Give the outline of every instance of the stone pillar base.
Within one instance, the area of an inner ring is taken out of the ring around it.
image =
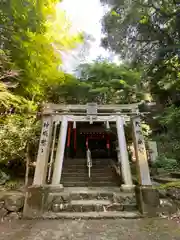
[[[51,191],[56,192],[56,191],[60,192],[64,191],[64,187],[63,184],[59,184],[57,185],[47,185],[47,186],[50,192]]]
[[[157,216],[159,207],[160,205],[159,195],[158,191],[151,186],[137,186],[135,189],[137,202],[139,210],[142,214],[148,216],[152,217]]]
[[[39,218],[42,216],[44,209],[44,205],[48,196],[48,189],[47,187],[39,186],[30,186],[27,190],[25,197],[25,202],[23,212],[23,217],[26,218],[32,219],[35,218]]]
[[[59,185],[49,185],[37,186],[33,185],[28,188],[25,197],[25,202],[23,212],[23,217],[26,218],[30,219],[37,218],[41,218],[43,213],[48,210],[48,202],[49,194],[53,192],[63,192],[64,190],[64,188],[62,184],[57,184]]]
[[[122,184],[121,187],[121,191],[129,193],[127,192],[134,192],[135,188],[135,185],[128,185]]]

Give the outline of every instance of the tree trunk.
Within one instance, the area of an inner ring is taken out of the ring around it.
[[[29,143],[27,143],[26,152],[26,165],[25,180],[25,187],[28,187],[29,179],[29,170],[30,162],[29,147]]]

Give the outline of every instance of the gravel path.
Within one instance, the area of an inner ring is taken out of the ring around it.
[[[8,223],[0,223],[0,240],[180,240],[180,225],[174,221],[169,220],[165,219],[151,219],[129,220],[125,220],[122,219],[118,220],[44,220],[20,221]]]

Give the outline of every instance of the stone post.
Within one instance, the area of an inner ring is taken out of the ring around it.
[[[132,117],[133,133],[133,138],[135,153],[136,157],[137,171],[138,169],[139,184],[142,185],[150,186],[152,185],[150,177],[149,168],[148,163],[146,150],[144,138],[142,133],[141,122],[140,118],[141,117],[137,116],[133,118]]]
[[[57,150],[56,157],[55,161],[53,174],[52,181],[52,185],[58,185],[60,184],[62,169],[64,157],[65,147],[67,134],[68,122],[66,116],[63,116],[62,119],[60,133],[59,137]]]
[[[157,143],[154,141],[148,141],[149,153],[150,157],[150,161],[152,162],[156,161],[156,160],[158,156]]]
[[[131,171],[128,157],[127,146],[125,137],[124,126],[124,120],[121,116],[117,116],[117,122],[116,120],[117,130],[118,142],[120,154],[121,164],[121,170],[124,183],[121,187],[123,191],[130,191],[134,189],[133,183],[132,182]]]
[[[40,186],[45,184],[46,183],[47,171],[48,163],[50,148],[51,141],[52,135],[52,130],[53,126],[52,117],[49,115],[44,115],[43,119],[42,123],[43,122],[40,140],[38,153],[35,172],[34,178],[33,185]]]
[[[136,188],[136,194],[138,206],[141,213],[152,216],[156,216],[157,212],[157,210],[160,204],[158,191],[154,188],[152,186],[149,169],[144,139],[142,131],[141,124],[140,116],[136,115],[138,116],[133,117],[132,120],[134,149],[135,147],[136,160],[138,175],[138,185]]]

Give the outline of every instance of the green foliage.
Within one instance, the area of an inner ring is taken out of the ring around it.
[[[4,108],[8,108],[12,103],[15,105],[18,103],[20,103],[20,97],[19,99],[16,95],[15,97],[10,91],[9,92],[5,84],[0,82],[0,102],[1,106],[6,107]]]
[[[13,80],[13,78],[17,77],[18,76],[18,72],[14,70],[12,65],[7,54],[2,50],[0,50],[0,107],[7,108],[11,106],[12,104],[17,106],[21,102],[21,98],[18,96],[13,95],[8,89],[6,85],[3,81],[5,81],[7,78]]]
[[[153,1],[140,0],[134,1],[127,1],[109,0],[108,2],[111,8],[110,10],[104,18],[104,32],[106,35],[106,41],[109,47],[121,54],[129,59],[129,57],[138,60],[148,61],[156,56],[160,48],[163,49],[171,44],[171,51],[179,42],[179,24],[179,12],[180,6],[175,1],[171,0],[163,0],[165,1],[157,0],[155,4]],[[102,2],[106,2],[106,0],[101,0]],[[118,13],[113,15],[112,12]]]
[[[172,182],[164,184],[160,184],[162,185],[156,187],[156,189],[169,189],[176,188],[180,188],[180,182],[179,182],[175,181],[177,182]]]
[[[3,125],[1,125],[0,130],[0,161],[4,161],[8,162],[8,161],[20,159],[21,160],[25,160],[25,156],[27,151],[27,145],[34,146],[36,146],[39,137],[40,129],[40,125],[37,121],[35,116],[26,116],[28,117],[17,115],[9,115],[5,120]]]
[[[172,0],[156,1],[157,2],[143,0],[131,1],[125,1],[109,0],[108,3],[111,7],[111,9],[104,18],[103,27],[105,35],[105,39],[102,40],[102,44],[118,53],[122,56],[122,59],[126,59],[144,67],[144,81],[150,84],[149,88],[157,101],[163,104],[170,104],[178,99],[179,99],[179,70],[180,72],[179,63],[179,43],[180,31],[179,27],[180,19],[179,13],[180,11],[180,6],[177,2]],[[110,13],[114,11],[119,14],[115,16]],[[102,2],[106,2],[105,0],[101,0]]]
[[[21,183],[17,180],[10,180],[6,182],[4,186],[7,190],[19,190],[20,187],[22,187],[22,183]]]
[[[61,51],[62,51],[75,47],[77,42],[78,43],[82,41],[82,35],[77,35],[75,36],[70,34],[70,23],[68,22],[64,12],[58,6],[59,0],[34,0],[36,1],[27,0],[23,1],[19,0],[15,0],[10,2],[9,1],[1,3],[2,9],[0,6],[0,23],[2,27],[0,41],[4,51],[9,51],[11,60],[16,67],[16,69],[20,69],[20,73],[17,80],[19,86],[14,90],[17,94],[34,101],[42,101],[46,100],[46,88],[55,84],[59,84],[64,81],[64,74],[59,68],[62,63],[61,58]]]
[[[118,65],[104,61],[105,62],[98,62],[98,61],[91,64],[85,64],[80,66],[80,79],[81,85],[84,90],[84,94],[86,101],[94,101],[101,104],[108,104],[112,103],[116,104],[121,103],[133,103],[141,101],[143,98],[143,90],[140,84],[140,73],[138,70],[134,69],[127,65]]]
[[[157,108],[153,113],[151,123],[151,127],[155,129],[159,134],[155,136],[155,140],[157,140],[160,152],[165,154],[166,157],[176,159],[180,162],[180,130],[179,118],[180,97],[180,59],[179,50],[180,28],[180,5],[177,1],[171,0],[166,0],[148,1],[144,0],[130,1],[106,0],[101,0],[101,2],[109,5],[110,9],[103,19],[103,27],[105,38],[101,40],[103,46],[111,49],[120,55],[122,59],[126,60],[134,66],[138,67],[140,66],[142,70],[142,85],[147,87],[148,90],[157,104]]]
[[[9,179],[9,177],[6,173],[1,170],[0,171],[0,185],[4,185]]]
[[[94,101],[100,104],[121,103],[133,103],[141,101],[144,97],[144,90],[140,85],[140,73],[138,70],[134,69],[127,65],[118,65],[104,61],[96,61],[91,64],[83,64],[79,66],[79,78],[77,78],[67,74],[65,74],[65,81],[59,84],[53,86],[47,87],[47,94],[48,98],[51,102],[58,103],[63,102],[73,104],[82,103],[80,104],[85,104],[88,102]]]
[[[180,114],[180,108],[172,105],[171,107],[165,108],[164,112],[159,115],[158,120],[159,124],[161,124],[162,131],[160,135],[156,135],[154,138],[154,140],[156,140],[158,144],[158,148],[160,153],[164,153],[168,158],[174,158],[178,160],[179,163],[180,161],[180,126],[179,122]]]
[[[37,141],[39,137],[39,133],[40,127],[35,115],[38,108],[43,102],[50,101],[54,94],[52,93],[72,77],[64,75],[60,68],[62,63],[61,56],[61,52],[75,47],[77,43],[83,42],[82,34],[74,35],[70,33],[71,26],[64,13],[59,6],[59,0],[14,0],[12,1],[0,1],[0,24],[1,28],[0,43],[0,111],[4,112],[12,107],[15,108],[16,115],[6,116],[2,116],[0,124],[0,161],[24,160],[28,149],[35,155],[35,151],[31,151],[33,146],[37,146]],[[58,96],[54,101],[59,101]]]
[[[163,155],[162,155],[158,157],[156,161],[152,164],[152,167],[157,168],[161,168],[167,171],[169,171],[178,170],[180,167],[175,159],[171,159],[166,157]]]

